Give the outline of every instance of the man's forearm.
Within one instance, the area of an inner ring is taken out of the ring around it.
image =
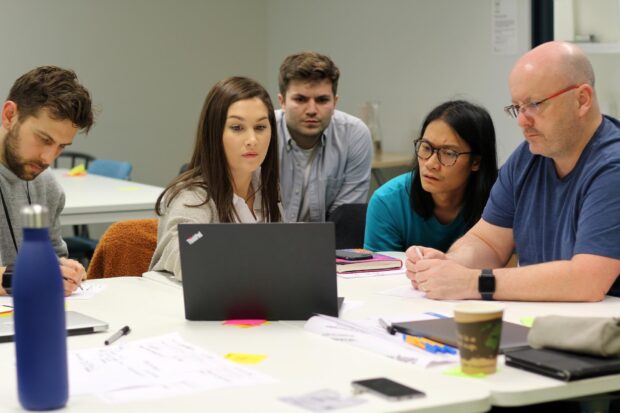
[[[496,291],[493,297],[497,300],[542,301],[592,302],[603,300],[617,275],[617,262],[615,270],[613,262],[588,265],[585,260],[575,259],[568,261],[557,261],[514,268],[502,268],[493,270],[496,277]],[[594,259],[607,260],[603,256]],[[590,271],[584,271],[584,267],[590,267]]]
[[[449,259],[469,268],[496,268],[503,267],[507,261],[504,257],[500,257],[498,252],[496,251],[488,244],[484,240],[473,234],[468,233],[456,241],[450,248],[447,254]]]

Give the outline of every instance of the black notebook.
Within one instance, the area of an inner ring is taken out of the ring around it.
[[[398,331],[409,335],[425,337],[435,341],[455,347],[457,347],[457,337],[456,324],[453,318],[441,318],[437,319],[395,323],[392,326]],[[528,345],[527,340],[527,336],[529,332],[529,328],[509,322],[502,321],[502,332],[500,346],[500,352],[513,348],[520,348]]]
[[[550,377],[565,381],[570,381],[594,377],[620,373],[620,358],[606,358],[548,349],[523,348],[521,349],[510,350],[505,353],[505,361],[506,365],[522,369]]]

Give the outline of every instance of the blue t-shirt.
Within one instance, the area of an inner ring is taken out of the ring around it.
[[[527,142],[521,144],[501,169],[482,216],[484,220],[494,225],[512,229],[520,266],[559,260],[569,260],[576,254],[584,253],[620,259],[620,121],[606,116],[585,148],[573,170],[563,178],[558,177],[552,159],[530,153]],[[612,288],[614,294],[620,285],[617,280]]]
[[[466,226],[461,212],[450,224],[443,225],[433,216],[428,219],[423,218],[411,208],[410,197],[412,171],[394,178],[383,185],[376,190],[370,200],[367,211],[364,248],[374,251],[405,251],[410,245],[422,245],[446,252],[453,242],[466,232]]]

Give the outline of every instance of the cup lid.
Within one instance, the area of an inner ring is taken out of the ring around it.
[[[504,310],[505,306],[501,303],[481,301],[467,301],[456,304],[453,309],[456,312],[481,314],[496,313]]]

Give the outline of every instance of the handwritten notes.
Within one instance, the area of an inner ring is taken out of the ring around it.
[[[94,394],[108,401],[116,402],[165,397],[199,391],[237,386],[255,385],[275,382],[274,378],[232,362],[220,356],[185,341],[175,333],[127,343],[121,345],[88,349],[70,352],[69,357],[70,385],[71,395]]]
[[[89,281],[85,281],[80,284],[82,288],[78,288],[66,299],[88,299],[92,298],[99,293],[105,289],[108,285],[98,282]]]

